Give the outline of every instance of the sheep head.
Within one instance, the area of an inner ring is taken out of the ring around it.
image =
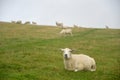
[[[71,57],[71,52],[72,50],[68,48],[64,48],[66,49],[61,49],[62,52],[63,50],[63,57],[66,59],[70,59]]]

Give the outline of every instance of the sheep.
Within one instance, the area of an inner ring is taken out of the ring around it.
[[[23,21],[20,20],[16,21],[16,24],[22,24],[22,22]]]
[[[16,21],[11,21],[11,23],[16,23]]]
[[[106,24],[106,27],[105,25],[106,29],[110,29],[109,28]]]
[[[26,21],[24,24],[31,24],[30,21]]]
[[[70,28],[65,28],[61,30],[60,33],[60,34],[67,35],[65,34],[70,34],[72,37],[73,33],[72,35],[72,29]]]
[[[56,22],[56,26],[63,28],[63,23],[60,23]]]
[[[83,70],[94,71],[96,70],[96,63],[94,59],[95,58],[92,58],[84,54],[71,54],[71,52],[72,50],[68,48],[64,48],[66,49],[61,49],[62,52],[63,50],[63,56],[65,69],[67,70],[71,70],[76,72],[79,71]]]
[[[73,28],[84,28],[82,26],[76,25],[74,23]]]
[[[38,23],[32,21],[32,25],[33,23],[34,25]]]
[[[80,26],[74,24],[73,27],[75,28],[79,28]]]

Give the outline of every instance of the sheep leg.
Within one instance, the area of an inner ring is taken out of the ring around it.
[[[95,71],[96,69],[96,65],[92,65],[90,71]]]

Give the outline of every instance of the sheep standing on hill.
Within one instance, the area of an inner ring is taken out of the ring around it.
[[[66,70],[74,70],[76,72],[77,71],[84,70],[95,71],[96,69],[96,64],[94,59],[86,55],[82,54],[71,54],[71,52],[72,50],[68,48],[64,48],[66,49],[61,49],[63,52],[64,65]]]
[[[20,20],[16,21],[16,24],[22,24],[22,22],[23,21]]]
[[[79,26],[74,24],[73,27],[75,28],[79,28]]]
[[[110,29],[109,28],[106,24],[106,27],[105,25],[106,29]]]
[[[56,22],[56,26],[63,28],[63,23]]]
[[[32,24],[36,25],[37,23],[32,21]]]
[[[30,21],[26,21],[24,24],[31,24]]]
[[[60,32],[60,34],[67,35],[65,34],[70,34],[72,37],[72,29],[70,28],[65,28],[67,29],[62,29]]]
[[[16,21],[11,21],[11,23],[16,23]]]

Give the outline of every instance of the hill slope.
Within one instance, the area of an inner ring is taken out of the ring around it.
[[[43,26],[29,25],[16,24],[6,23],[0,22],[0,80],[119,80],[120,70],[120,30],[110,29],[96,29],[78,28],[74,28],[73,31],[73,36],[61,36],[59,33],[61,29],[56,27]],[[93,72],[85,71],[76,72],[68,71],[64,70],[63,60],[62,55],[62,51],[61,53],[60,48],[64,48],[67,47],[77,50],[74,53],[78,54],[83,53],[95,58],[95,59],[97,63],[97,71]]]

